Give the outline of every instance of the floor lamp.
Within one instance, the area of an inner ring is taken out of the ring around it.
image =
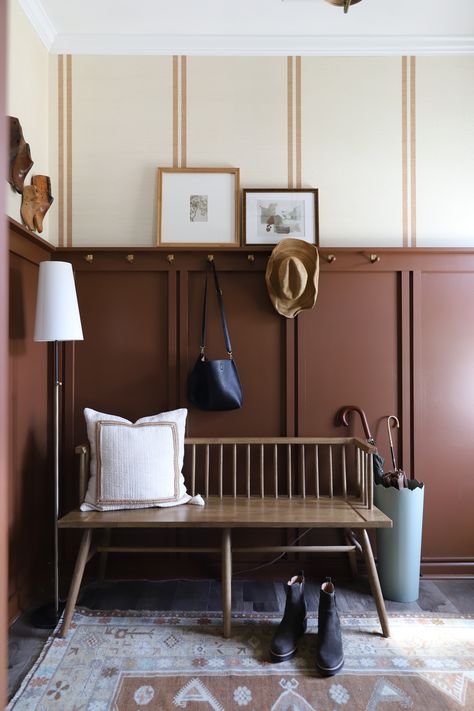
[[[53,450],[54,462],[54,604],[47,604],[33,614],[32,621],[35,626],[47,628],[55,626],[59,618],[59,550],[58,531],[60,464],[59,459],[60,437],[60,392],[62,384],[59,369],[59,342],[77,340],[83,340],[83,335],[72,267],[70,263],[57,261],[40,262],[37,297],[34,341],[54,342],[54,386],[53,409],[54,444]]]

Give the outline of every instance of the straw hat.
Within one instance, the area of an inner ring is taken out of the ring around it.
[[[319,266],[319,256],[317,248],[313,245],[299,239],[284,239],[277,244],[273,250],[266,268],[266,283],[270,298],[277,312],[288,318],[294,318],[301,310],[313,308],[315,304],[318,292]]]

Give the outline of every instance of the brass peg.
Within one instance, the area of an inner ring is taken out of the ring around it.
[[[85,255],[84,256],[84,260],[89,263],[93,262],[94,256],[93,254],[87,254]]]
[[[254,254],[248,254],[247,257],[248,261],[252,263],[255,261],[255,257]]]
[[[208,254],[207,257],[207,261],[212,263],[214,260],[214,255],[212,254]]]
[[[373,264],[380,261],[380,257],[376,254],[375,253],[371,253],[369,256],[370,262]]]
[[[328,262],[328,263],[332,263],[332,262],[336,261],[336,257],[335,255],[331,253],[332,254],[328,254],[326,258]]]
[[[172,263],[175,259],[175,255],[173,254],[168,254],[166,257],[167,261],[170,263]]]
[[[130,264],[133,263],[134,259],[134,254],[128,254],[127,256],[126,254],[126,259]]]

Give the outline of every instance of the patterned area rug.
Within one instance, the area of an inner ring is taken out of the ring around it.
[[[454,709],[474,709],[474,615],[390,615],[392,638],[381,638],[378,620],[371,615],[341,615],[346,665],[340,675],[325,679],[318,676],[313,661],[318,620],[310,617],[307,634],[301,640],[298,655],[291,661],[276,665],[268,662],[268,648],[279,616],[248,613],[233,615],[233,638],[226,641],[221,635],[221,619],[218,614],[138,612],[101,612],[77,610],[66,640],[51,636],[37,663],[8,707],[11,711],[55,710],[74,711],[161,711],[184,708],[194,711],[394,711],[400,709],[447,711]]]

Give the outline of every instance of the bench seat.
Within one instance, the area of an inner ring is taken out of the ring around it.
[[[369,509],[361,507],[358,501],[353,502],[336,498],[329,499],[314,499],[297,497],[272,499],[252,497],[221,498],[213,496],[206,498],[206,506],[182,505],[175,507],[101,512],[97,511],[83,512],[79,510],[72,511],[58,521],[60,528],[174,528],[355,528],[368,528],[391,527],[391,520],[376,507]]]

